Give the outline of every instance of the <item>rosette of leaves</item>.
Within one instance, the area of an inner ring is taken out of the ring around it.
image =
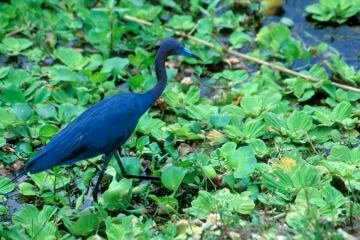
[[[331,150],[330,154],[326,160],[321,161],[320,164],[326,168],[333,177],[340,178],[346,188],[349,192],[360,191],[360,174],[359,170],[360,166],[360,149],[359,147],[351,149],[346,146],[340,145],[334,145]]]
[[[250,198],[251,192],[247,191],[240,193],[231,193],[228,189],[224,188],[224,189],[217,191],[215,194],[204,191],[200,191],[198,197],[192,201],[190,208],[185,209],[185,213],[186,212],[200,219],[205,219],[208,215],[212,213],[233,214],[237,213],[242,214],[250,214],[255,206],[254,201]]]
[[[295,199],[295,203],[291,207],[290,212],[287,214],[286,219],[287,224],[293,228],[299,231],[309,231],[309,229],[313,228],[316,222],[320,219],[325,222],[336,225],[337,224],[344,220],[346,209],[346,204],[347,200],[342,193],[329,184],[328,184],[321,188],[315,188],[311,187],[301,190]],[[312,234],[313,229],[307,234]]]
[[[333,61],[330,63],[326,62],[333,75],[336,80],[344,81],[353,85],[358,85],[360,82],[360,70],[357,70],[352,66],[347,65],[345,61],[338,56],[333,56],[331,60]]]
[[[57,208],[52,206],[45,205],[42,210],[38,210],[35,206],[31,205],[27,205],[13,215],[12,219],[13,223],[11,230],[7,230],[0,232],[0,235],[6,239],[34,239],[38,240],[43,239],[57,239],[58,231],[56,224],[56,218]]]
[[[294,60],[302,58],[304,54],[303,53],[300,42],[294,38],[292,36],[291,30],[283,24],[271,24],[273,25],[263,27],[259,32],[256,37],[256,41],[261,48],[271,51],[273,56],[281,59],[285,59],[291,64]]]
[[[355,15],[360,12],[360,2],[351,0],[334,0],[330,1],[326,0],[320,0],[319,3],[313,4],[306,7],[305,11],[309,13],[313,19],[323,22],[329,22],[327,21],[335,22],[341,24],[347,21],[351,17]]]
[[[259,164],[258,168],[262,174],[262,185],[270,192],[259,194],[259,200],[265,204],[284,205],[298,195],[303,190],[309,188],[320,188],[329,180],[321,175],[326,170],[320,167],[315,167],[296,160],[290,157],[283,157],[275,164],[277,165],[271,167],[263,164]]]

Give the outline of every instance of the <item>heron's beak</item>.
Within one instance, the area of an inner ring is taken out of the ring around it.
[[[202,59],[193,53],[188,49],[184,47],[183,46],[180,50],[180,54],[184,56],[186,56],[194,58],[198,60],[200,60]]]

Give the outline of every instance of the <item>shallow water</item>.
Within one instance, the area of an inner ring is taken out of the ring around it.
[[[312,46],[324,42],[333,48],[332,50],[339,52],[347,63],[359,69],[360,67],[360,17],[359,15],[352,18],[347,22],[341,25],[337,25],[329,23],[319,23],[312,20],[307,15],[305,11],[305,7],[318,1],[312,0],[283,0],[283,12],[277,16],[270,17],[266,20],[267,24],[272,21],[278,22],[283,17],[289,18],[294,22],[293,31],[298,38],[302,39],[307,46]]]

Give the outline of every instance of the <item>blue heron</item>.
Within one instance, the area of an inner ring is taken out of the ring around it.
[[[130,92],[116,95],[103,100],[97,103],[85,111],[67,126],[58,133],[55,137],[30,160],[24,165],[15,179],[27,173],[34,174],[51,168],[55,166],[70,164],[102,154],[104,155],[104,163],[99,173],[98,179],[93,190],[93,197],[96,202],[100,182],[107,166],[114,154],[117,162],[124,177],[131,178],[153,179],[158,180],[158,176],[145,176],[131,175],[127,174],[122,164],[118,148],[125,143],[133,132],[137,124],[139,119],[152,105],[160,96],[165,88],[167,83],[167,77],[165,65],[166,58],[171,55],[182,55],[200,59],[178,41],[174,39],[167,39],[161,43],[155,58],[155,68],[157,79],[157,84],[150,90],[142,94]]]

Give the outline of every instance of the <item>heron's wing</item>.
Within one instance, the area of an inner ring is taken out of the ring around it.
[[[125,132],[120,130],[127,129],[127,122],[133,122],[134,113],[125,106],[117,108],[116,104],[122,103],[122,98],[127,99],[130,97],[125,95],[119,99],[118,95],[117,98],[112,97],[104,100],[93,106],[83,113],[76,119],[63,129],[42,149],[38,153],[34,158],[27,162],[24,168],[27,172],[35,173],[58,165],[71,163],[98,155],[107,151],[107,146],[112,144],[116,141],[120,141],[127,136]],[[117,123],[123,124],[112,131],[105,129]],[[130,119],[130,121],[125,120]]]

